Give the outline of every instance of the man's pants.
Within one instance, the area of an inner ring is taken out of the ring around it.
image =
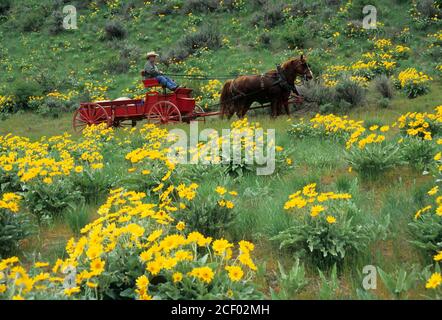
[[[155,77],[159,82],[160,84],[165,86],[169,89],[172,90],[176,89],[177,85],[174,81],[165,76],[161,75]]]

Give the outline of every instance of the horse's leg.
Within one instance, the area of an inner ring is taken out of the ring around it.
[[[290,109],[288,101],[288,99],[284,100],[284,105],[287,116],[290,116]]]
[[[244,101],[244,103],[241,112],[242,110],[241,114],[241,118],[245,118],[244,117],[247,113],[250,108],[250,107],[252,103],[252,101],[248,100],[249,101]]]
[[[278,115],[278,101],[279,100],[275,99],[271,101],[271,117],[274,118]]]
[[[235,114],[236,114],[238,118],[240,118],[242,102],[242,99],[235,99],[232,104],[233,109],[232,110],[232,115]]]
[[[235,112],[233,109],[234,108],[229,108],[225,114],[226,118],[229,120],[231,119]]]

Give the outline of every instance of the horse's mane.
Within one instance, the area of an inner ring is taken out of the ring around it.
[[[286,69],[291,62],[294,61],[298,62],[301,60],[298,58],[293,58],[291,59],[290,59],[284,62],[281,66],[282,69]]]

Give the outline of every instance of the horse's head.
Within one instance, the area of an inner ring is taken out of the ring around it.
[[[306,81],[313,79],[313,74],[307,61],[307,60],[303,54],[299,58],[295,58],[290,60],[285,63],[284,62],[283,68],[289,73],[302,76]]]

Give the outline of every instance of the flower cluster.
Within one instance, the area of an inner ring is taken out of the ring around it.
[[[19,202],[22,198],[21,196],[14,193],[4,193],[0,199],[0,209],[5,209],[10,211],[16,214],[19,210]]]
[[[315,218],[319,216],[323,216],[328,223],[332,224],[336,222],[336,218],[330,210],[327,204],[332,201],[339,200],[346,200],[351,199],[351,195],[347,193],[335,193],[333,192],[319,193],[316,188],[316,183],[315,183],[304,186],[302,190],[299,190],[289,196],[289,200],[285,203],[284,208],[285,210],[298,209],[309,208],[310,217]]]
[[[417,71],[415,68],[409,68],[399,73],[397,80],[397,83],[400,88],[402,88],[409,98],[414,98],[418,96],[426,93],[429,91],[428,82],[434,79],[422,72]]]
[[[199,286],[198,281],[207,286],[215,281],[224,288],[225,294],[244,278],[250,279],[251,273],[257,269],[251,257],[254,245],[247,241],[239,241],[237,254],[233,254],[235,245],[224,239],[213,239],[196,232],[184,233],[185,225],[181,222],[175,223],[174,219],[165,212],[167,206],[172,206],[169,198],[162,197],[159,203],[149,203],[145,193],[129,191],[120,188],[111,191],[107,200],[98,210],[99,217],[81,230],[82,236],[78,239],[71,238],[66,245],[67,258],[63,260],[59,259],[51,267],[48,263],[40,262],[28,271],[18,264],[18,259],[14,257],[0,261],[0,270],[4,276],[0,280],[0,296],[19,299],[38,296],[43,293],[52,297],[102,298],[109,294],[111,286],[123,283],[128,262],[131,266],[130,272],[137,275],[133,278],[134,287],[130,296],[140,299],[152,299],[149,289],[156,293],[156,298],[161,298],[161,286],[152,283],[151,279],[161,275],[174,284],[174,288],[183,291],[190,286]],[[186,190],[178,187],[184,197],[192,198]],[[209,253],[210,261],[206,261],[203,253]],[[226,276],[229,281],[224,280]]]
[[[432,140],[434,135],[439,129],[442,124],[442,106],[435,107],[435,112],[433,113],[423,112],[425,113],[415,112],[408,112],[402,115],[398,118],[397,123],[398,128],[402,130],[406,135],[413,136],[421,137],[425,140]]]

